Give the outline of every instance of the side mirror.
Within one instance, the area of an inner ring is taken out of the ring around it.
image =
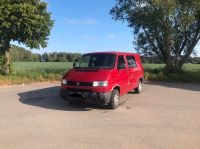
[[[73,62],[73,68],[77,67],[79,65],[75,62]]]
[[[126,67],[125,63],[120,63],[121,64],[118,64],[117,68],[119,69],[117,70],[123,69],[127,68]]]

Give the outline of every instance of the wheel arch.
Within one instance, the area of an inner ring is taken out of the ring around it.
[[[117,89],[119,92],[120,94],[120,87],[121,86],[118,85],[114,86],[112,90]]]
[[[140,78],[139,81],[141,81],[142,84],[144,82],[144,78]]]

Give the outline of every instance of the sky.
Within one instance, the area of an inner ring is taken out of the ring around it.
[[[54,52],[54,51],[61,52],[76,52],[83,53],[101,51],[119,51],[136,52],[133,48],[133,37],[131,29],[127,27],[127,24],[120,21],[114,21],[109,13],[110,9],[115,5],[115,0],[45,0],[48,4],[48,11],[52,13],[52,18],[55,22],[54,26],[49,37],[48,45],[46,48],[38,50],[31,50],[35,53]]]
[[[115,4],[115,0],[45,0],[48,4],[48,11],[52,13],[52,18],[55,24],[50,34],[47,47],[39,50],[33,49],[32,52],[41,54],[45,52],[73,52],[84,53],[100,51],[118,51],[135,52],[133,42],[133,35],[132,30],[128,27],[126,22],[118,21],[113,20],[111,15],[109,14],[110,10]],[[19,45],[26,48],[28,48],[23,45]]]

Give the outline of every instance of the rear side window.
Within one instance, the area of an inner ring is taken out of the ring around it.
[[[128,64],[128,68],[133,68],[137,67],[136,61],[134,57],[135,56],[126,56],[126,57]]]

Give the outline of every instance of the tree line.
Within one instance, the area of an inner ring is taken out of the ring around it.
[[[45,53],[41,55],[40,60],[40,61],[45,62],[75,62],[79,61],[79,60],[81,56],[81,54],[79,53],[74,53],[58,52],[55,52],[51,53]]]
[[[13,45],[12,45],[10,49],[11,57],[13,62],[76,62],[80,60],[81,55],[80,53],[76,53],[58,52],[47,53],[41,54],[37,54],[33,53],[29,50],[27,50],[24,48]],[[149,57],[145,56],[141,56],[143,64],[144,63],[148,63],[157,64],[164,63],[163,59],[159,57],[155,57],[153,56]],[[199,64],[200,64],[200,57],[190,57],[186,62],[186,63]]]
[[[32,51],[27,50],[24,48],[13,45],[12,45],[10,49],[10,53],[12,61],[13,62],[74,62],[79,60],[81,56],[81,54],[79,53],[74,53],[60,52],[56,52],[40,54],[36,54],[31,52]]]

